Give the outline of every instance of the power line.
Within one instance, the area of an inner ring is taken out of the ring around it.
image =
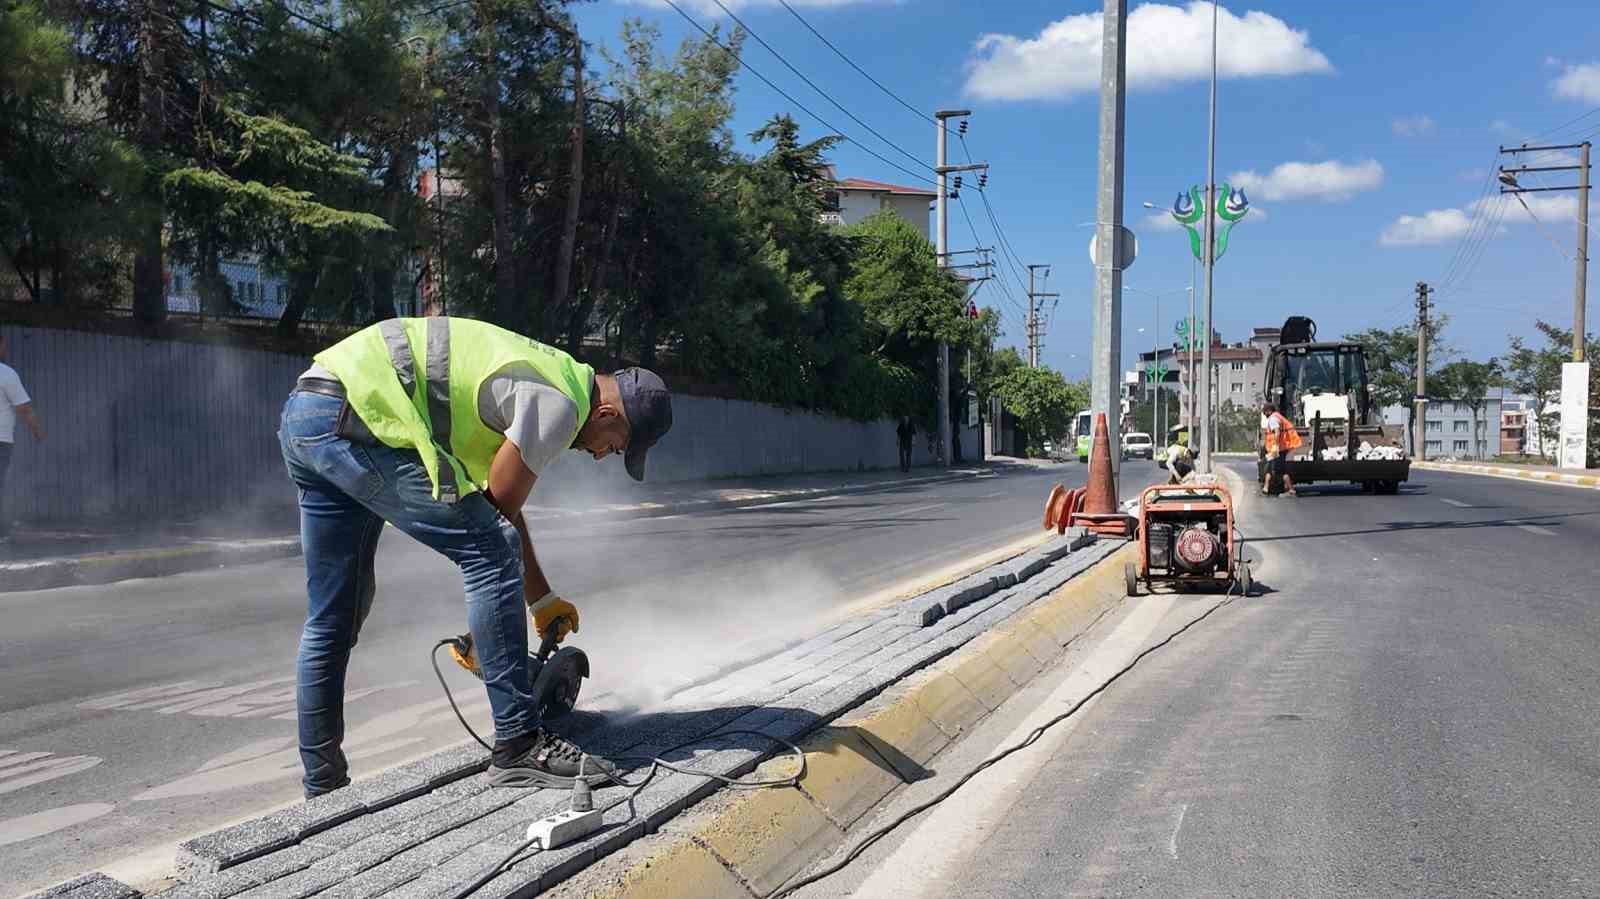
[[[803,17],[785,0],[779,0],[780,4],[809,31],[853,69],[875,85],[883,92],[920,118],[938,120],[902,98],[859,66],[847,55],[823,35]]]
[[[794,66],[788,60],[734,13],[720,0],[712,0],[716,5],[787,68],[841,112],[881,141],[910,159],[915,163],[933,171],[933,167],[920,157],[906,150],[886,137],[866,122],[851,112]]]
[[[885,164],[921,181],[931,184],[938,184],[932,178],[910,170],[883,156],[838,128],[794,98],[757,70],[730,48],[722,44],[714,34],[702,26],[673,0],[663,0],[675,11],[716,46],[732,57],[741,66],[791,103],[828,129]]]

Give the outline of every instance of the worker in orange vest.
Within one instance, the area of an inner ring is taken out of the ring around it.
[[[1274,404],[1268,403],[1263,405],[1262,442],[1268,465],[1267,475],[1262,487],[1262,495],[1270,495],[1274,477],[1281,482],[1283,495],[1294,497],[1298,495],[1287,469],[1288,453],[1302,445],[1302,441],[1292,422],[1279,412]]]

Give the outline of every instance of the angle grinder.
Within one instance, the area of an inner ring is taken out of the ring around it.
[[[558,635],[568,623],[565,618],[558,617],[551,622],[536,651],[530,652],[528,662],[531,694],[544,719],[558,718],[572,711],[575,706],[581,686],[582,679],[589,676],[590,668],[586,653],[575,647],[558,647]],[[481,679],[482,675],[473,652],[473,640],[470,632],[448,639],[450,654],[456,663]]]

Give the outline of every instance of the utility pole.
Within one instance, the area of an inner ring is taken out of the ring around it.
[[[1042,308],[1042,300],[1059,297],[1059,293],[1050,293],[1037,291],[1035,285],[1035,271],[1042,268],[1047,278],[1049,273],[1049,265],[1032,264],[1027,266],[1029,273],[1027,331],[1029,367],[1037,369],[1044,335],[1044,327],[1038,314]]]
[[[1120,374],[1122,267],[1126,250],[1123,245],[1123,210],[1127,34],[1127,0],[1105,0],[1103,14],[1096,219],[1095,297],[1093,311],[1091,374],[1091,412],[1106,415],[1114,482],[1120,473]]]
[[[1209,127],[1204,242],[1205,311],[1204,322],[1207,333],[1203,336],[1202,351],[1202,411],[1200,431],[1201,443],[1199,462],[1199,470],[1204,473],[1212,473],[1211,456],[1213,437],[1212,394],[1214,381],[1211,365],[1211,331],[1214,315],[1215,211],[1215,156],[1217,57],[1217,1],[1213,0],[1213,8]]]
[[[1418,282],[1416,286],[1417,323],[1416,378],[1416,394],[1414,398],[1415,422],[1413,456],[1419,460],[1426,461],[1426,390],[1427,344],[1429,329],[1430,289],[1426,282]]]
[[[950,118],[964,118],[971,115],[971,111],[962,109],[937,110],[934,114],[936,126],[936,161],[935,170],[937,181],[936,214],[936,248],[937,264],[940,269],[949,268],[948,239],[948,208],[947,173],[987,169],[987,163],[952,166],[946,165],[947,137],[946,120]],[[937,373],[938,419],[937,428],[939,465],[950,466],[951,429],[949,383],[949,345],[941,340],[937,352]]]
[[[1590,157],[1590,143],[1586,141],[1581,145],[1578,193],[1578,236],[1574,306],[1573,362],[1585,362],[1586,312],[1586,294]]]
[[[1579,150],[1579,163],[1575,165],[1500,167],[1498,176],[1502,194],[1514,194],[1526,209],[1528,204],[1520,197],[1522,193],[1577,190],[1578,195],[1578,240],[1576,257],[1572,344],[1572,362],[1562,365],[1561,410],[1561,431],[1558,460],[1561,467],[1587,468],[1588,443],[1587,424],[1589,405],[1589,363],[1585,360],[1589,182],[1591,144],[1586,141],[1579,144],[1540,146],[1499,147],[1500,153],[1514,155],[1523,153]],[[1577,171],[1577,186],[1523,187],[1516,176],[1525,172]]]

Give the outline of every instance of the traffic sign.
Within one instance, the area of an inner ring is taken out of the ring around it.
[[[1131,267],[1137,255],[1138,248],[1136,234],[1122,226],[1120,240],[1121,257],[1113,267],[1120,270],[1124,270]],[[1097,232],[1090,240],[1088,249],[1091,261],[1096,266],[1101,265],[1098,244],[1099,236]]]

